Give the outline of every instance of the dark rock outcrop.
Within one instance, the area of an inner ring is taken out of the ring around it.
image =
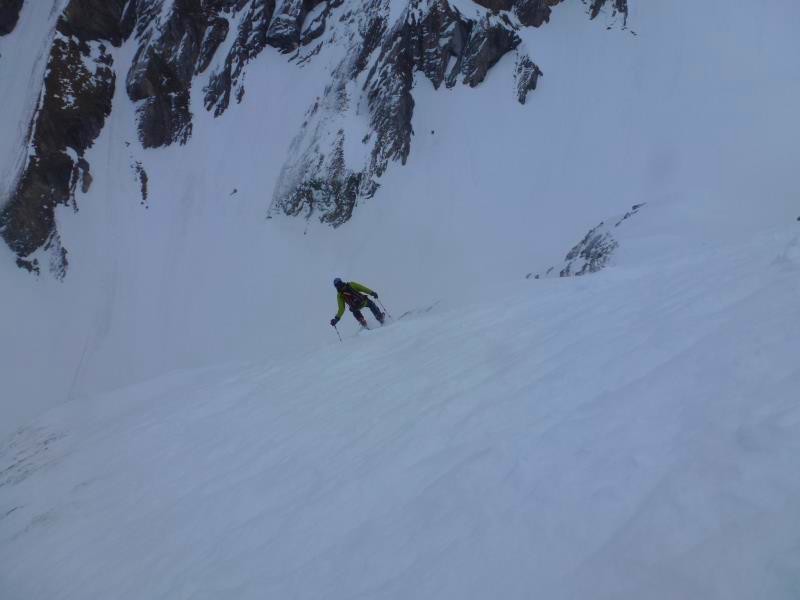
[[[412,90],[415,73],[422,73],[438,89],[443,83],[450,88],[460,82],[473,87],[479,85],[493,66],[505,55],[518,48],[521,42],[512,19],[506,11],[530,2],[547,12],[558,0],[522,0],[481,4],[493,10],[475,18],[466,18],[446,0],[411,0],[401,19],[389,26],[386,12],[373,5],[359,14],[346,14],[351,29],[360,32],[348,57],[335,72],[323,98],[312,107],[293,145],[275,191],[269,214],[317,216],[320,221],[337,226],[348,220],[359,200],[373,196],[379,187],[378,180],[392,161],[406,162],[411,147],[414,101]],[[352,134],[346,123],[346,114],[367,108],[370,130],[359,142],[365,147],[363,164],[348,164],[339,150]],[[542,72],[527,55],[519,55],[515,77],[516,94],[521,104],[525,102],[528,92],[534,89]],[[362,95],[354,96],[351,81],[363,82],[360,88]]]
[[[149,194],[148,189],[149,177],[144,167],[140,161],[136,161],[132,166],[135,173],[137,181],[139,184],[141,200],[141,204],[146,207],[148,202],[148,198]]]
[[[466,20],[445,1],[431,3],[430,9],[412,30],[415,37],[412,43],[413,63],[431,82],[436,90],[444,82],[447,88],[455,86],[462,71],[464,55],[473,25],[472,21]]]
[[[195,69],[195,74],[203,73],[209,66],[220,45],[227,37],[229,30],[229,21],[224,18],[218,17],[211,20],[205,34]]]
[[[514,77],[517,99],[523,106],[526,102],[528,93],[536,89],[539,77],[543,75],[542,71],[539,68],[527,55],[518,55],[515,70]]]
[[[591,0],[590,11],[590,17],[594,20],[609,3],[611,6],[612,14],[622,14],[624,19],[627,19],[628,11],[628,5],[627,0]]]
[[[559,272],[560,278],[572,275],[578,276],[599,271],[606,266],[611,256],[619,245],[611,233],[605,229],[605,225],[602,221],[598,226],[590,230],[582,240],[572,248],[565,258],[565,265]]]
[[[329,157],[324,157],[319,171],[325,173],[326,177],[315,177],[313,172],[309,172],[299,185],[287,199],[286,213],[292,215],[300,215],[307,211],[306,217],[309,218],[315,211],[319,212],[321,221],[333,224],[345,222],[352,216],[362,174],[346,170],[344,158],[344,131],[339,129]]]
[[[551,12],[551,8],[563,0],[473,0],[478,4],[496,13],[507,11],[513,11],[519,19],[521,24],[525,26],[529,26],[538,27],[545,23],[549,22]]]
[[[331,10],[335,7],[333,2],[325,2],[323,8],[312,18],[311,14],[319,3],[309,9],[302,22],[301,29],[300,45],[303,46],[309,44],[321,36],[324,32],[327,24],[327,20]],[[339,5],[342,0],[338,0]]]
[[[485,79],[487,73],[505,54],[514,49],[520,44],[520,40],[510,24],[505,18],[496,20],[485,18],[473,26],[468,44],[464,52],[464,63],[462,69],[465,83],[473,88]]]
[[[122,16],[127,0],[71,0],[64,11],[61,27],[62,32],[66,35],[72,36],[81,41],[106,40],[115,46],[119,46],[125,38],[122,22]]]
[[[23,4],[23,0],[0,0],[0,35],[7,35],[13,31],[18,21]]]
[[[566,255],[564,265],[557,271],[559,277],[578,276],[598,272],[608,265],[613,254],[620,245],[613,233],[614,229],[618,227],[624,222],[637,213],[646,204],[642,203],[633,206],[630,210],[616,220],[613,226],[607,225],[603,222],[590,230]],[[530,273],[525,277],[536,279],[553,276],[556,271],[556,267],[551,267],[542,274],[535,274]]]
[[[515,0],[474,0],[476,4],[495,11],[506,11],[510,10],[513,6]]]
[[[88,10],[96,4],[105,16],[109,5],[102,1],[72,0],[57,24],[57,30],[51,49],[40,105],[31,128],[31,151],[28,161],[14,192],[0,214],[0,233],[24,266],[38,271],[38,259],[28,257],[41,248],[49,253],[50,269],[57,276],[62,277],[66,271],[67,255],[55,228],[55,206],[71,204],[76,211],[75,190],[79,184],[84,192],[91,186],[90,166],[83,156],[99,134],[110,111],[116,80],[112,58],[106,45],[112,39],[119,40],[116,29],[110,32],[107,39],[98,30],[90,28],[77,34],[77,24],[85,16],[74,8],[79,5]],[[121,16],[121,6],[117,4],[117,17]]]
[[[389,160],[401,160],[404,164],[410,151],[411,125],[414,103],[411,91],[416,63],[413,43],[420,33],[406,22],[387,38],[381,49],[375,64],[368,74],[364,87],[370,114],[371,129],[375,140],[370,163],[370,176],[380,177]],[[366,190],[371,194],[375,190]]]
[[[561,2],[561,0],[517,0],[514,5],[514,11],[522,24],[526,26],[539,27],[544,24],[549,22],[551,12],[551,8]]]
[[[244,89],[240,81],[246,64],[258,55],[267,46],[267,33],[275,7],[275,0],[252,0],[248,5],[247,11],[241,19],[236,39],[225,60],[223,67],[212,75],[206,88],[204,100],[206,109],[214,112],[214,116],[219,116],[228,108],[232,94],[240,100],[244,93]],[[241,10],[245,5],[236,5],[235,10]]]
[[[272,20],[268,28],[266,40],[269,45],[274,47],[283,53],[293,52],[300,44],[301,27],[306,12],[303,0],[278,0],[278,4],[275,9]]]
[[[174,143],[185,143],[191,134],[191,113],[189,109],[189,101],[191,85],[200,60],[210,60],[203,52],[208,53],[215,40],[207,40],[206,31],[217,23],[217,37],[221,26],[215,19],[211,21],[200,0],[176,0],[164,23],[159,21],[161,0],[139,0],[136,37],[140,44],[127,76],[126,87],[129,98],[135,102],[141,102],[137,109],[140,140],[145,148],[162,146]]]
[[[165,146],[175,143],[186,144],[192,132],[192,115],[189,107],[190,95],[189,90],[178,92],[166,92],[146,98],[137,109],[139,138],[144,148],[153,148]]]

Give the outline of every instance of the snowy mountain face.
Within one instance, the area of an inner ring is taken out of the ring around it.
[[[0,224],[0,547],[1,600],[234,598],[417,599],[796,600],[799,596],[800,456],[800,207],[797,185],[800,90],[800,2],[773,0],[754,13],[750,0],[679,2],[460,0],[439,1],[89,0],[0,0]],[[363,332],[349,313],[332,329],[337,303],[333,277],[359,281],[377,290],[389,324]]]
[[[248,64],[268,48],[284,54],[299,67],[315,60],[320,53],[339,55],[321,94],[312,103],[288,153],[273,192],[269,214],[301,215],[338,226],[350,219],[359,201],[373,196],[390,161],[406,162],[413,142],[414,78],[420,73],[435,87],[478,86],[501,57],[514,52],[514,91],[523,105],[542,73],[520,40],[519,29],[546,25],[558,0],[485,0],[476,3],[429,0],[355,2],[344,0],[71,0],[62,7],[57,1],[52,9],[60,12],[49,46],[46,69],[38,104],[30,122],[28,152],[18,173],[14,173],[0,217],[0,231],[22,267],[39,273],[41,253],[55,277],[66,276],[69,252],[62,243],[55,217],[56,206],[70,206],[77,212],[76,189],[86,193],[92,185],[92,166],[85,156],[107,121],[118,82],[134,105],[139,144],[145,149],[186,143],[192,137],[193,119],[190,93],[204,73],[202,95],[204,108],[218,118],[245,95]],[[595,18],[603,9],[619,15],[623,29],[628,10],[626,0],[593,0],[588,6],[588,17]],[[3,1],[0,17],[0,33],[12,32],[23,1]],[[113,49],[129,41],[135,48],[130,64],[115,62]],[[147,199],[147,172],[138,164],[143,202]]]
[[[782,0],[756,24],[724,0],[710,0],[691,14],[665,3],[580,2],[288,2],[99,2],[56,0],[3,2],[0,47],[0,224],[0,266],[5,310],[0,312],[1,358],[5,409],[15,415],[0,426],[7,431],[50,406],[180,368],[305,351],[329,340],[332,277],[361,279],[391,296],[403,312],[430,305],[466,302],[486,288],[571,261],[570,274],[625,260],[628,235],[647,235],[661,251],[737,239],[798,217],[794,186],[797,88],[796,3]],[[610,218],[643,203],[661,217],[657,228],[644,230],[640,213],[614,228]],[[574,258],[558,261],[600,221],[605,223]],[[41,365],[48,377],[30,377],[31,365]]]
[[[727,0],[709,0],[690,14],[673,4],[605,2],[408,2],[342,3],[25,1],[4,2],[0,54],[0,218],[5,243],[0,245],[0,279],[4,292],[0,323],[4,418],[0,433],[9,432],[49,407],[183,368],[306,352],[335,335],[327,325],[336,308],[330,281],[337,276],[363,281],[387,295],[397,312],[467,303],[490,288],[530,273],[591,272],[594,264],[613,268],[629,259],[630,237],[644,236],[655,253],[737,240],[796,219],[797,57],[797,3],[781,0],[755,24],[742,2],[735,11]],[[605,224],[568,260],[563,256],[601,221]],[[613,218],[644,202],[647,207],[615,228]]]

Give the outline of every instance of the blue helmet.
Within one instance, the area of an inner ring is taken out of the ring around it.
[[[334,279],[333,283],[336,289],[338,290],[342,287],[344,286],[344,282],[339,278],[338,277]]]

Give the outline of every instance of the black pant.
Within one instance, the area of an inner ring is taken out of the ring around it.
[[[368,307],[379,322],[383,322],[384,315],[379,309],[377,305],[371,300],[373,299],[366,298],[365,304],[358,308],[350,307],[351,312],[359,322],[363,322],[364,318],[361,311],[364,307]]]

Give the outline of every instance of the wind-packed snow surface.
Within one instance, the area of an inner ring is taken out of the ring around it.
[[[800,238],[778,230],[731,245],[655,253],[648,239],[628,240],[628,247],[651,258],[585,277],[532,281],[497,288],[473,306],[412,313],[384,328],[346,337],[300,358],[180,372],[87,401],[67,403],[18,433],[0,451],[0,585],[4,599],[386,598],[796,599],[800,594],[800,476],[800,363]]]

